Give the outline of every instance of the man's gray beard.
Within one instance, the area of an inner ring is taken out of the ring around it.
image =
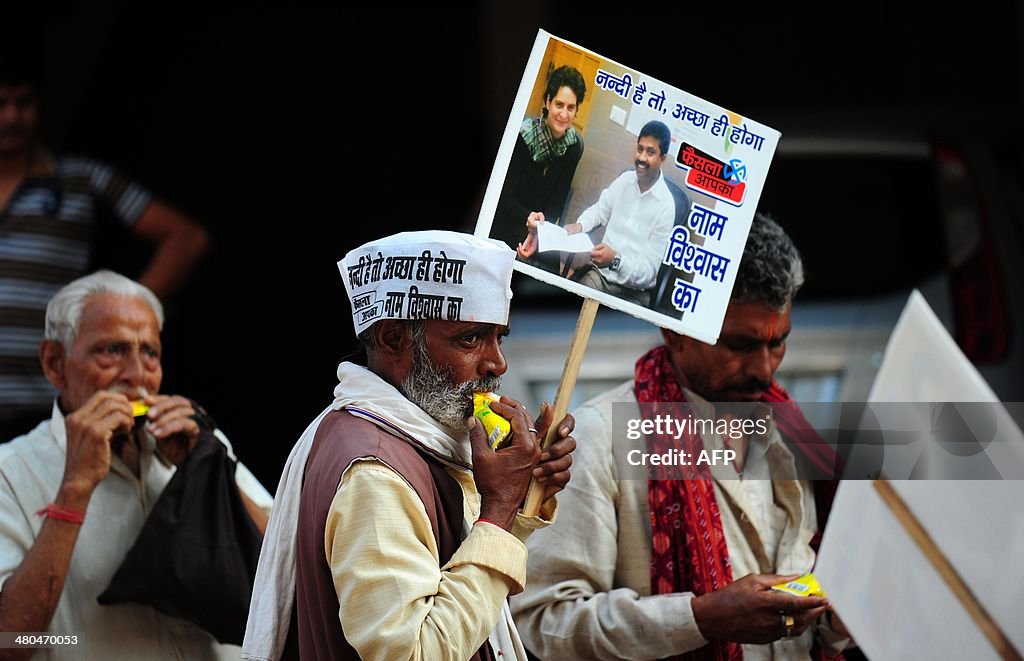
[[[413,342],[413,358],[411,370],[400,385],[401,392],[411,401],[443,425],[455,430],[466,430],[466,421],[472,414],[472,396],[474,392],[494,392],[500,389],[501,381],[500,377],[494,376],[468,381],[458,385],[453,383],[453,371],[450,367],[434,365],[428,354],[425,339],[422,334],[414,333]]]

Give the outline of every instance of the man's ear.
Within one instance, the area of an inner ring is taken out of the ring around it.
[[[410,325],[403,320],[385,319],[374,324],[370,330],[374,336],[376,349],[382,354],[391,357],[403,354],[411,341]]]
[[[370,329],[373,336],[375,349],[368,351],[367,368],[385,381],[397,387],[403,382],[412,367],[413,359],[411,326],[403,320],[386,319],[375,323]]]
[[[63,345],[57,341],[44,339],[40,344],[39,353],[40,364],[46,377],[53,386],[59,391],[63,391],[66,386],[66,381],[64,369],[65,357],[65,350]]]

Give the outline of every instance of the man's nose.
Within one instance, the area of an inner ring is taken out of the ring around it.
[[[130,351],[126,357],[121,374],[121,380],[130,384],[134,387],[143,385],[146,375],[146,371],[141,352],[137,351]]]
[[[18,119],[18,109],[16,104],[12,102],[8,102],[6,103],[0,103],[0,122],[7,124],[14,124]]]
[[[745,376],[755,378],[763,382],[767,382],[771,380],[774,372],[774,363],[771,351],[768,346],[762,346],[750,354],[745,364]]]
[[[501,350],[500,344],[496,341],[489,344],[489,348],[481,364],[481,377],[490,376],[490,375],[501,376],[507,371],[508,366]]]

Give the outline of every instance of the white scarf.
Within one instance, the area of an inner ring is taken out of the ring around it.
[[[471,448],[467,433],[457,439],[452,437],[449,430],[407,399],[396,389],[365,368],[349,363],[341,363],[338,369],[339,384],[335,389],[335,400],[306,429],[288,457],[275,497],[272,512],[260,555],[242,650],[242,658],[249,661],[276,661],[281,657],[288,632],[295,594],[296,560],[296,536],[301,489],[306,462],[319,424],[328,412],[344,409],[377,425],[390,433],[399,435],[419,444],[454,469],[471,472]],[[526,655],[505,600],[501,616],[488,639],[496,655],[500,650],[505,658],[526,660]],[[473,522],[464,521],[463,538],[468,534]]]

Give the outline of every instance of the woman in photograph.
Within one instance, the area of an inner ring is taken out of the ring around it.
[[[565,208],[572,181],[584,148],[583,139],[573,126],[577,112],[585,97],[586,85],[580,72],[572,66],[563,66],[554,70],[549,76],[544,94],[542,116],[524,118],[517,138],[491,230],[490,236],[504,242],[515,250],[527,236],[527,220],[558,222]]]

